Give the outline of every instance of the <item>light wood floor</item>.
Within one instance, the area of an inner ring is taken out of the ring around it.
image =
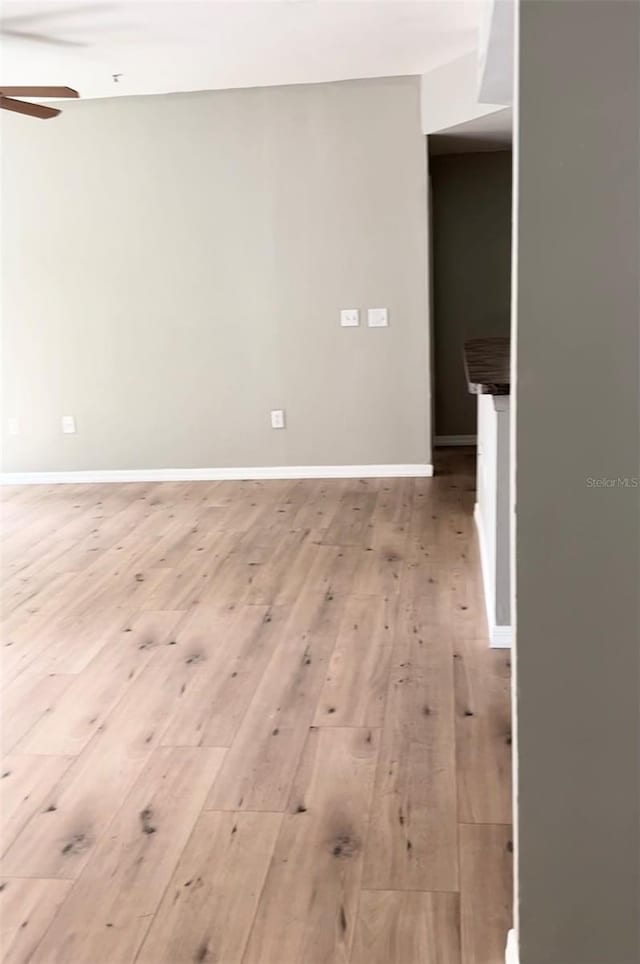
[[[487,646],[473,513],[473,454],[449,451],[432,479],[23,487],[4,492],[3,714],[3,852],[0,902],[6,964],[334,964],[499,964],[511,916],[509,656]]]

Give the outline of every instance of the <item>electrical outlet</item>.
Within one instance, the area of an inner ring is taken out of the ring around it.
[[[370,308],[368,311],[368,327],[388,327],[388,310],[385,308]]]
[[[19,419],[15,417],[9,417],[7,421],[8,427],[8,434],[11,436],[18,436],[20,433]]]
[[[356,309],[343,309],[340,313],[340,325],[343,327],[354,327],[359,326],[359,309],[355,308]]]
[[[61,419],[62,429],[63,434],[72,434],[76,432],[76,427],[75,420],[74,416],[70,415],[63,415]]]
[[[271,410],[271,427],[274,429],[285,429],[285,414],[284,410]]]

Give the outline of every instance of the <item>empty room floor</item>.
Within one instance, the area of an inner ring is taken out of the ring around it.
[[[6,964],[317,964],[492,964],[503,959],[511,908],[509,652],[488,649],[473,511],[475,464],[472,451],[443,451],[436,478],[34,486],[4,492],[3,718],[3,823],[0,907]]]

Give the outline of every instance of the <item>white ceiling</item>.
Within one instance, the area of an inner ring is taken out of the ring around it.
[[[0,84],[64,84],[77,88],[83,97],[93,97],[318,82],[367,77],[420,74],[476,48],[478,29],[483,12],[483,0],[300,0],[249,2],[242,0],[132,0],[95,2],[4,0],[2,15],[3,34]]]

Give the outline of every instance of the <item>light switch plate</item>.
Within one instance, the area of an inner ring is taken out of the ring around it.
[[[368,327],[388,327],[388,312],[387,308],[370,308],[368,311]]]
[[[284,410],[271,410],[271,427],[275,429],[285,429],[285,415]]]
[[[340,325],[343,327],[354,327],[359,326],[360,321],[359,314],[359,309],[355,308],[350,309],[343,309],[340,313]]]
[[[65,434],[72,434],[76,432],[75,418],[71,415],[64,415],[61,420],[62,428],[62,432]]]

